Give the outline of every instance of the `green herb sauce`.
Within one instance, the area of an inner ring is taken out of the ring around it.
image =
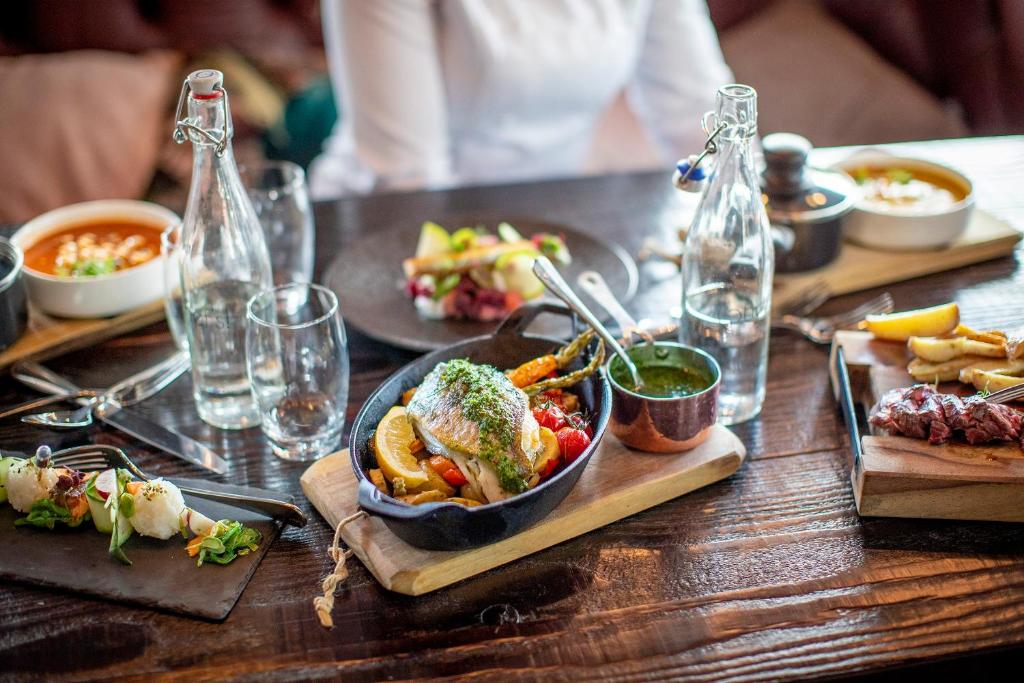
[[[622,362],[612,364],[612,378],[620,385],[645,396],[656,398],[672,398],[693,395],[708,388],[713,382],[710,373],[692,367],[671,365],[638,365],[638,373],[643,384],[641,390],[637,390],[634,386],[628,370]]]
[[[517,416],[511,415],[508,407],[519,403],[520,399],[513,384],[502,372],[491,366],[474,364],[464,359],[457,359],[447,363],[439,379],[439,386],[443,389],[451,389],[457,385],[462,396],[461,410],[464,417],[479,426],[480,456],[494,466],[501,486],[507,491],[517,493],[527,489],[527,480],[515,461],[509,456],[517,431]]]

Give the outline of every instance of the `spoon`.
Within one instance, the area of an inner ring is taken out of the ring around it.
[[[644,386],[635,364],[615,338],[590,310],[581,301],[547,258],[541,255],[534,261],[533,272],[546,288],[568,305],[571,309],[593,328],[621,359],[629,371],[633,386],[638,389]]]
[[[620,303],[611,291],[603,277],[597,271],[584,271],[577,276],[577,284],[597,302],[615,321],[621,329],[623,337],[625,343],[629,344],[634,334],[640,337],[649,344],[654,342],[653,336],[641,328],[639,324],[633,317]]]
[[[98,397],[93,397],[85,405],[73,410],[60,410],[33,414],[21,418],[21,422],[56,429],[76,429],[90,426],[93,422],[93,409],[98,401]]]

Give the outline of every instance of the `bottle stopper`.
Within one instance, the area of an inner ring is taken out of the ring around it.
[[[677,163],[675,171],[673,175],[673,183],[676,188],[688,192],[698,192],[702,191],[704,182],[707,177],[705,170],[699,165],[700,159],[698,155],[689,155],[686,159],[682,159]]]
[[[193,96],[199,99],[212,99],[220,96],[223,86],[223,73],[217,70],[211,69],[202,69],[192,72],[187,78],[188,84]]]

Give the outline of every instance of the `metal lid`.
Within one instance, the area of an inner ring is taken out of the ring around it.
[[[770,222],[793,223],[815,223],[833,219],[851,210],[858,196],[857,185],[845,173],[812,168],[806,164],[812,145],[806,138],[792,133],[776,133],[765,136],[762,143],[766,166],[762,176],[763,197]]]

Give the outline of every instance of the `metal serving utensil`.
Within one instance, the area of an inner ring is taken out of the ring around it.
[[[613,318],[620,328],[625,343],[629,344],[634,334],[638,336],[649,344],[654,342],[653,336],[642,328],[629,312],[622,306],[610,289],[602,276],[596,271],[588,270],[579,274],[577,278],[577,284],[586,292]]]
[[[619,357],[630,372],[634,387],[638,388],[644,386],[637,369],[632,360],[614,337],[576,295],[558,272],[551,262],[544,256],[540,256],[534,261],[533,272],[549,290],[564,302],[578,315],[597,332]]]
[[[199,483],[176,479],[166,479],[185,493],[201,498],[259,512],[293,526],[302,527],[307,523],[307,516],[294,504],[272,497],[273,492],[247,487],[230,487],[210,482]],[[150,481],[154,478],[136,466],[121,448],[102,444],[71,447],[51,455],[51,463],[85,472],[100,471],[113,468],[125,468],[141,481]],[[252,493],[241,493],[248,489]]]
[[[1004,403],[1015,400],[1024,399],[1024,383],[1019,385],[1011,386],[990,394],[984,397],[986,401],[994,403]]]
[[[851,310],[831,316],[801,316],[787,313],[771,320],[772,328],[786,329],[798,332],[811,341],[820,344],[830,344],[837,330],[854,325],[868,315],[891,312],[895,306],[891,294],[886,292]]]
[[[96,391],[69,392],[62,395],[32,401],[0,414],[0,418],[29,410],[28,406],[42,402],[50,402],[88,398],[87,402],[79,408],[71,410],[53,411],[31,415],[22,418],[23,422],[56,429],[69,429],[85,427],[92,424],[94,411],[100,405],[114,403],[122,407],[136,404],[154,395],[173,382],[189,368],[189,357],[182,352],[178,352],[157,364],[120,381],[101,393]],[[34,366],[22,365],[14,368],[14,375],[21,381],[43,391],[50,391],[57,387],[55,382],[51,385],[42,385],[42,381],[49,381],[58,376],[47,378],[38,374]],[[91,392],[91,396],[81,395]]]

